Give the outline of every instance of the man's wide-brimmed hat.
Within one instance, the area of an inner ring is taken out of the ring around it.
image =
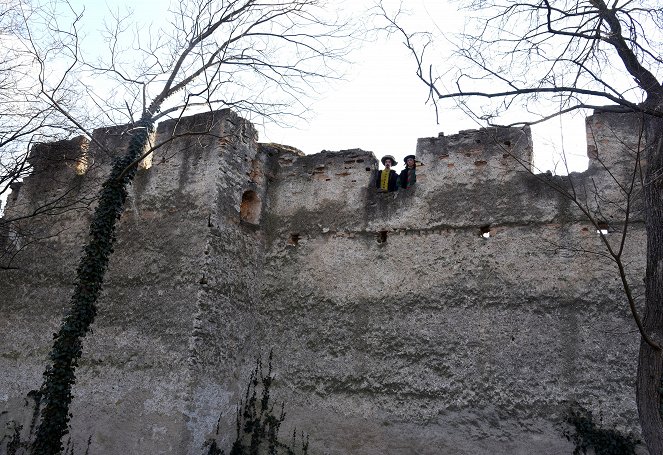
[[[404,159],[404,163],[407,163],[407,160],[411,158],[412,159],[416,161],[416,159],[415,155],[406,155]]]
[[[393,166],[394,164],[395,166],[396,162],[395,158],[391,155],[386,155],[381,158],[381,162],[384,166],[387,159],[390,159],[392,163]]]

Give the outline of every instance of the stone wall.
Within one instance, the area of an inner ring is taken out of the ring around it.
[[[629,183],[636,125],[629,116],[598,112],[588,120],[590,167],[586,172],[557,177],[529,173],[532,146],[528,129],[487,129],[418,140],[417,186],[386,195],[373,190],[377,161],[372,152],[353,150],[305,155],[290,147],[258,143],[254,127],[227,110],[161,123],[154,141],[166,143],[155,152],[151,167],[139,171],[123,217],[93,335],[88,338],[75,392],[73,434],[79,445],[92,436],[91,453],[200,453],[221,414],[222,446],[233,438],[235,409],[256,356],[275,349],[276,399],[286,401],[288,427],[310,432],[312,453],[334,454],[568,454],[574,449],[561,435],[561,422],[572,401],[601,414],[605,427],[637,432],[634,384],[638,338],[613,264],[598,252],[606,251],[594,225],[557,190],[572,190],[609,229],[608,241],[619,242],[620,191],[615,183]],[[73,273],[90,214],[87,204],[46,217],[31,230],[41,233],[12,259],[12,269],[1,272],[0,394],[9,415],[18,415],[28,391],[38,389],[51,339],[68,301]],[[87,170],[60,164],[46,166],[53,190],[87,202],[110,163],[98,145],[78,139],[62,145],[74,164],[86,155]],[[636,203],[625,254],[631,280],[639,294],[645,254],[644,230]],[[56,194],[42,191],[43,174],[34,174],[14,195],[6,216],[26,214]],[[96,132],[97,141],[121,151],[125,127]]]

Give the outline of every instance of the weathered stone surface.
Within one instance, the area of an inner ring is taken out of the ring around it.
[[[529,173],[532,148],[528,129],[488,129],[418,140],[417,186],[397,193],[379,194],[372,189],[377,162],[373,154],[359,149],[306,155],[291,147],[258,143],[254,127],[227,110],[161,123],[154,141],[166,143],[154,153],[151,167],[139,171],[121,222],[93,334],[87,339],[75,389],[72,434],[79,448],[91,436],[91,453],[201,453],[221,414],[222,446],[234,438],[235,410],[256,357],[274,348],[277,381],[273,396],[285,401],[288,414],[284,435],[296,428],[310,433],[313,454],[569,454],[574,448],[561,434],[561,423],[572,401],[602,415],[602,425],[622,431],[638,431],[633,389],[638,339],[614,264],[604,257],[605,247],[584,214],[549,185],[572,190],[612,229],[618,228],[620,192],[615,183],[629,183],[634,123],[622,114],[598,113],[589,119],[591,169],[564,178]],[[85,176],[65,166],[42,168],[50,174],[49,192],[40,192],[43,176],[30,176],[12,198],[7,217],[28,213],[56,193],[88,202],[17,226],[39,232],[39,241],[17,251],[10,270],[0,272],[0,401],[8,412],[0,417],[30,423],[24,397],[39,386],[52,335],[67,305],[76,262],[86,234],[94,192],[111,163],[93,141],[89,146],[76,141],[66,144],[66,157],[89,156]],[[640,294],[645,253],[644,230],[636,202],[624,255],[635,291]],[[97,140],[121,152],[126,126],[96,132]],[[613,231],[607,238],[616,245],[619,235]],[[610,174],[597,160],[610,164]]]

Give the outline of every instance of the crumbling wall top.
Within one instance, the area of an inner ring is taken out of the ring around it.
[[[236,176],[219,183],[238,213],[244,192],[248,190],[256,191],[265,202],[269,202],[268,212],[276,217],[313,219],[308,214],[322,211],[350,227],[384,225],[395,228],[412,227],[416,224],[459,225],[474,223],[548,222],[559,217],[569,218],[568,204],[531,174],[532,142],[529,128],[488,128],[462,131],[454,135],[418,139],[416,151],[418,164],[416,188],[387,195],[375,195],[374,183],[379,164],[373,152],[357,149],[326,151],[307,156],[294,147],[277,144],[258,144],[256,129],[229,109],[164,121],[158,125],[155,143],[177,139],[175,148],[167,144],[168,153],[155,152],[161,161],[168,160],[171,166],[178,166],[178,190],[185,192],[193,174],[211,164],[206,161],[220,159],[220,169],[243,169]],[[632,152],[637,146],[637,117],[627,114],[601,111],[588,118],[589,153],[595,162],[589,173],[573,175],[577,184],[599,188],[604,194],[618,167],[632,163]],[[49,160],[80,161],[82,155],[89,154],[93,162],[103,169],[112,154],[122,150],[132,126],[124,125],[96,130],[92,144],[82,137],[36,147],[31,157],[35,170],[44,169]],[[153,177],[137,179],[138,188],[146,181],[155,189],[162,187],[155,180],[166,178],[164,173],[151,169],[144,171]],[[41,177],[33,175],[21,191],[29,191]],[[75,175],[65,167],[65,181]],[[217,146],[221,155],[207,153]],[[51,176],[63,172],[54,168]],[[195,151],[203,146],[208,152]],[[595,165],[600,162],[603,167],[604,172]],[[103,151],[95,142],[103,144]]]
[[[33,173],[39,173],[48,170],[52,171],[66,166],[73,167],[82,160],[87,152],[90,141],[83,136],[78,136],[72,139],[62,140],[54,142],[36,144],[32,149],[28,158],[28,162],[33,166]]]

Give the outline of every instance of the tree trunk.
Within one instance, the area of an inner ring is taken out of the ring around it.
[[[645,122],[647,147],[645,156],[646,160],[645,180],[643,189],[645,217],[647,237],[647,262],[645,280],[645,312],[643,324],[645,330],[659,346],[663,341],[663,119],[647,116]],[[644,440],[651,455],[663,455],[663,420],[661,416],[661,394],[663,367],[663,352],[641,340],[638,369],[636,397]],[[663,99],[655,105],[660,109],[663,105]]]
[[[640,422],[644,441],[651,455],[663,455],[663,421],[660,414],[660,394],[659,390],[661,386],[661,351],[655,349],[643,341],[641,341],[637,380],[637,400]]]

